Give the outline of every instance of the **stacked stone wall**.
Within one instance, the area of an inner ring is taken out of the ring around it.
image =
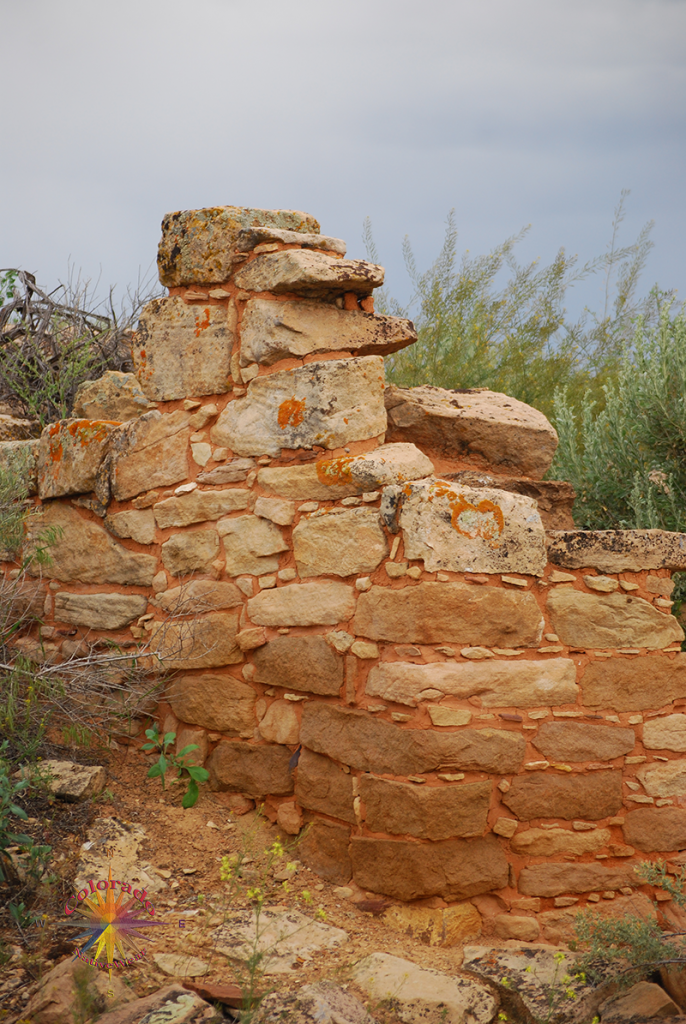
[[[292,834],[308,824],[300,856],[323,877],[406,902],[420,900],[464,922],[465,935],[483,929],[527,940],[568,937],[574,912],[591,903],[618,913],[650,906],[634,866],[658,855],[677,865],[686,847],[686,654],[680,653],[684,633],[671,612],[671,571],[686,568],[686,535],[649,531],[586,532],[573,530],[569,485],[544,480],[558,439],[543,415],[513,399],[489,392],[384,386],[383,356],[417,339],[410,321],[374,315],[372,293],[383,281],[383,268],[345,258],[345,243],[319,234],[319,225],[304,213],[227,208],[170,215],[163,223],[159,273],[170,294],[145,308],[133,345],[136,376],[111,373],[81,388],[73,419],[50,425],[38,440],[0,444],[0,464],[23,466],[41,511],[32,519],[28,547],[49,527],[57,528],[49,565],[22,590],[43,624],[15,642],[22,653],[65,663],[96,638],[147,651],[150,665],[170,674],[158,718],[181,746],[195,742],[217,793],[264,803],[266,813]]]

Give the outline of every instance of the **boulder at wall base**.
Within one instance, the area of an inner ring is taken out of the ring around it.
[[[679,1007],[659,985],[642,980],[629,989],[604,1001],[599,1008],[602,1015],[602,1021],[608,1024],[629,1024],[633,1020],[658,1020],[666,1017],[671,1018],[679,1013]]]
[[[238,741],[220,740],[208,760],[206,766],[210,773],[210,788],[215,791],[235,791],[257,798],[269,795],[287,795],[293,792],[293,778],[289,763],[293,753],[288,747],[279,745],[254,745]]]
[[[433,896],[440,896],[447,900],[463,899],[502,888],[508,884],[509,870],[504,852],[495,837],[468,839],[455,838],[431,843],[424,843],[353,836],[351,842],[351,854],[354,880],[362,888],[406,901]]]
[[[344,989],[328,981],[320,981],[313,984],[305,986],[295,992],[270,993],[261,1002],[252,1019],[253,1024],[274,1024],[279,1021],[286,1021],[290,1024],[377,1024],[366,1010],[363,1003]]]
[[[351,775],[345,772],[326,757],[303,748],[298,762],[295,794],[297,802],[305,809],[321,812],[332,817],[354,824],[356,820],[353,805],[353,780]]]
[[[570,588],[552,588],[547,603],[553,628],[562,643],[580,647],[600,649],[630,647],[644,647],[650,650],[660,649],[684,639],[684,633],[674,617],[665,614],[643,599],[627,594],[614,593],[605,595],[589,594]]]
[[[333,884],[346,885],[352,878],[352,867],[349,848],[350,840],[350,829],[328,821],[317,821],[309,825],[302,842],[298,848],[299,855],[307,866],[315,873]]]
[[[114,1013],[124,1015],[127,1009],[121,1004],[131,1004],[135,999],[134,995],[114,971],[111,982],[107,972],[95,969],[73,956],[68,957],[42,977],[38,988],[25,1007],[25,1015],[36,1024],[64,1024],[72,1019],[73,1008],[79,1004],[79,991],[86,990],[87,997],[106,1011],[119,1007]],[[123,1016],[123,1020],[137,1021],[141,1018]],[[114,995],[107,995],[110,990]],[[105,1018],[111,1015],[106,1012]]]
[[[464,902],[442,909],[406,904],[394,905],[386,909],[382,916],[383,923],[390,928],[426,945],[448,947],[459,945],[467,939],[477,938],[481,933],[481,916],[475,906],[470,902]]]
[[[170,986],[127,1004],[98,1018],[98,1022],[105,1024],[141,1024],[144,1020],[148,1024],[163,1024],[220,1024],[223,1018],[221,1013],[216,1007],[203,999],[194,991],[189,991],[190,985],[175,983]]]
[[[86,493],[95,490],[97,474],[108,450],[110,436],[117,424],[112,422],[71,419],[59,421],[44,428],[39,442],[37,470],[38,480],[38,494],[42,499],[53,498],[66,495]]]
[[[539,772],[528,776],[520,776],[513,779],[510,789],[502,796],[502,801],[521,820],[526,821],[539,818],[550,818],[599,820],[617,813],[622,806],[622,771],[609,771],[590,775],[568,775],[562,776]]]
[[[253,736],[255,725],[254,713],[256,694],[251,686],[231,676],[205,673],[200,675],[176,677],[171,683],[165,697],[175,714],[182,722],[201,726],[212,731],[237,735],[248,738]]]

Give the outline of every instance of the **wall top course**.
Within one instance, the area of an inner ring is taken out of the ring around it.
[[[678,533],[655,529],[643,530],[622,530],[590,531],[580,530],[550,531],[547,536],[549,561],[564,568],[594,568],[602,573],[635,572],[660,569],[681,570],[686,569],[686,533]]]

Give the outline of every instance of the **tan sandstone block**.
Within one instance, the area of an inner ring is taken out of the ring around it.
[[[428,582],[393,590],[377,586],[359,596],[354,625],[355,634],[373,639],[405,643],[432,643],[451,642],[490,646],[534,646],[542,636],[543,618],[532,594],[484,586],[475,587],[459,583],[436,583]]]
[[[559,863],[533,865],[523,868],[519,875],[518,888],[523,895],[545,897],[552,897],[568,893],[581,893],[597,890],[616,890],[626,886],[635,886],[638,882],[631,868],[609,868],[592,863],[563,864]]]
[[[539,818],[560,818],[567,820],[582,818],[595,821],[617,813],[622,806],[622,772],[609,771],[587,776],[578,775],[558,776],[543,772],[513,779],[510,790],[502,796],[502,801],[521,821]]]
[[[295,793],[298,803],[304,808],[320,812],[355,824],[356,819],[353,807],[353,783],[352,776],[344,772],[328,758],[303,747],[298,763]]]
[[[64,419],[45,427],[39,440],[37,465],[38,493],[42,499],[52,498],[70,494],[83,494],[94,490],[98,471],[108,451],[110,436],[117,425],[106,421],[93,421],[82,419]]]
[[[384,275],[383,267],[360,260],[345,260],[319,252],[309,252],[301,250],[288,250],[261,255],[235,274],[234,279],[237,286],[248,291],[280,293],[294,293],[303,297],[331,299],[350,291],[363,296],[372,294],[373,289],[383,285]]]
[[[133,358],[136,375],[146,395],[151,399],[167,401],[192,395],[197,396],[224,393],[229,390],[230,362],[234,340],[235,308],[202,303],[190,305],[177,296],[153,299],[145,306],[140,316],[139,328],[133,337]]]
[[[494,489],[475,489],[461,486],[439,479],[386,487],[382,495],[380,518],[394,533],[398,526],[402,529],[405,558],[412,560],[423,560],[425,571],[482,572],[492,574],[512,571],[542,576],[547,562],[544,531],[535,501],[530,498]]]
[[[208,759],[206,766],[210,774],[209,783],[213,791],[236,791],[255,798],[271,795],[287,795],[293,791],[293,781],[289,764],[292,754],[288,747],[280,745],[255,745],[239,741],[221,740]]]
[[[678,653],[673,658],[648,656],[625,659],[611,659],[603,663],[592,662],[586,667],[581,682],[584,704],[589,707],[611,708],[619,712],[627,712],[658,708],[670,703],[680,697],[686,697],[686,653]]]
[[[347,621],[353,616],[355,608],[355,591],[343,583],[329,582],[318,582],[306,584],[296,584],[265,591],[248,600],[248,613],[251,620],[258,625],[289,626],[306,626],[320,624],[335,625]]]
[[[601,828],[585,832],[577,832],[560,828],[545,829],[532,828],[518,833],[511,839],[511,848],[517,853],[529,856],[553,857],[558,855],[567,856],[579,856],[590,853],[595,853],[611,842],[610,830]]]
[[[115,536],[122,538],[129,538],[141,544],[148,545],[154,543],[156,532],[155,520],[151,509],[143,510],[130,510],[112,514],[105,517],[104,524]]]
[[[252,687],[232,677],[206,673],[199,675],[178,677],[172,681],[167,690],[165,697],[176,715],[181,721],[199,726],[212,731],[245,737],[252,737],[255,726],[255,707],[256,695]]]
[[[286,245],[296,245],[302,248],[323,250],[345,256],[347,247],[344,240],[319,234],[308,233],[307,227],[302,225],[297,229],[287,229],[269,224],[255,225],[243,228],[239,233],[235,245],[237,252],[264,251],[275,251],[277,247],[272,244],[280,242]],[[294,211],[251,211],[254,212],[271,213],[282,217]],[[265,243],[272,243],[271,247],[258,250],[257,246]],[[313,218],[307,218],[312,224],[316,223]],[[307,215],[296,214],[302,217]]]
[[[684,633],[674,617],[660,612],[645,600],[628,594],[612,594],[605,596],[598,596],[567,588],[555,588],[550,592],[547,602],[554,630],[563,643],[574,646],[600,649],[642,647],[653,650],[663,648],[674,642],[684,640]]]
[[[512,467],[526,476],[542,477],[550,466],[557,446],[557,434],[544,415],[531,407],[505,394],[478,389],[462,391],[447,390],[429,385],[407,389],[389,385],[385,397],[389,418],[388,441],[412,441],[424,451],[450,459],[474,457],[493,466],[500,465]]]
[[[357,508],[349,510],[335,511],[325,515],[301,519],[293,531],[293,548],[299,575],[303,578],[329,574],[345,577],[354,574],[373,572],[388,554],[388,545],[376,510]]]
[[[266,519],[276,524],[284,526],[293,524],[295,516],[295,506],[294,502],[277,498],[269,498],[261,496],[256,499],[254,510],[255,515]]]
[[[121,629],[146,611],[148,601],[147,597],[140,595],[106,594],[73,594],[66,592],[61,592],[55,595],[54,618],[58,621],[87,626],[92,629]]]
[[[567,722],[547,722],[541,726],[532,742],[549,760],[578,762],[596,760],[610,760],[630,752],[634,747],[636,740],[633,729],[566,721]]]
[[[686,534],[654,530],[622,530],[588,531],[583,530],[553,531],[548,534],[548,546],[550,561],[566,568],[593,568],[600,572],[615,573],[626,571],[636,572],[660,568],[679,569],[686,568]]]
[[[235,611],[214,613],[188,620],[172,620],[168,622],[155,622],[150,638],[150,646],[164,670],[207,668],[239,663],[244,658],[236,642],[239,613]]]
[[[161,559],[165,567],[172,575],[177,576],[188,574],[195,571],[210,572],[214,561],[219,553],[219,539],[215,530],[198,530],[175,534],[162,544],[161,551]]]
[[[629,812],[626,816],[623,830],[625,841],[642,852],[667,852],[686,848],[686,808],[665,806],[660,808],[645,807]]]
[[[226,560],[226,575],[235,576],[244,573],[259,575],[277,571],[279,565],[279,553],[288,550],[288,546],[280,529],[270,521],[253,515],[248,515],[219,521],[217,529],[222,539]]]
[[[218,491],[205,491],[195,490],[190,493],[168,498],[154,505],[153,511],[158,527],[162,528],[187,526],[201,521],[216,520],[225,515],[248,508],[249,490],[234,488]]]
[[[664,749],[679,752],[686,752],[686,716],[682,713],[677,713],[653,719],[646,722],[643,729],[643,744],[648,749]]]
[[[538,940],[540,932],[539,925],[535,917],[527,917],[508,914],[495,915],[494,922],[494,933],[498,938],[529,942],[534,942]]]
[[[93,420],[106,420],[124,422],[138,417],[149,409],[150,403],[134,374],[111,370],[107,370],[99,379],[82,383],[79,387],[74,398],[73,413],[75,417]]]
[[[350,829],[330,822],[315,821],[308,829],[304,838],[298,849],[299,854],[305,864],[316,874],[335,885],[345,885],[351,880],[352,870],[349,848],[350,838]]]
[[[426,787],[379,778],[366,774],[360,778],[360,795],[366,806],[366,825],[373,832],[382,832],[397,835],[408,835],[423,839],[440,840],[456,837],[482,836],[486,828],[492,786],[491,781]]]
[[[636,775],[649,795],[655,797],[686,796],[686,763],[681,759],[666,762],[646,765],[638,769]]]
[[[255,681],[269,686],[333,696],[338,695],[343,682],[343,660],[333,652],[323,636],[278,636],[253,654],[253,663],[256,669]]]
[[[170,588],[157,595],[153,603],[165,611],[178,615],[192,615],[207,611],[235,607],[243,602],[243,594],[233,583],[210,580],[189,580],[178,587]]]
[[[418,337],[411,321],[395,317],[377,315],[356,310],[341,310],[328,303],[290,301],[280,302],[252,299],[246,304],[241,321],[241,366],[254,362],[269,366],[284,358],[302,358],[307,355],[346,350],[356,355],[389,354],[414,343]]]
[[[110,444],[112,462],[111,475],[112,496],[122,501],[158,487],[168,486],[186,480],[189,474],[188,447],[190,431],[188,427],[190,414],[182,410],[163,415],[157,410],[152,410],[137,419],[124,424],[112,432]]]
[[[423,730],[408,730],[376,718],[368,712],[312,701],[304,706],[301,727],[301,741],[305,747],[361,770],[408,776],[437,770],[456,769],[494,772],[500,774],[516,771],[521,767],[525,749],[524,739],[517,733],[496,729],[467,729],[452,733]]]
[[[270,743],[297,745],[299,741],[299,732],[300,728],[298,718],[292,703],[284,700],[277,700],[272,703],[267,710],[259,725],[259,733],[264,740]]]
[[[367,679],[366,693],[371,696],[414,706],[424,699],[423,694],[432,691],[464,699],[474,696],[480,697],[484,707],[539,707],[543,704],[550,706],[576,702],[578,692],[574,664],[570,659],[556,658],[537,662],[522,661],[436,662],[427,665],[402,662],[383,662],[373,667]]]
[[[650,593],[656,594],[666,598],[671,598],[675,584],[673,580],[652,575],[647,575],[645,582],[646,590]]]
[[[459,709],[446,706],[436,705],[428,705],[427,709],[433,726],[441,727],[460,726],[468,724],[471,720],[472,714],[469,710]]]
[[[442,947],[451,947],[462,943],[468,939],[478,938],[481,933],[481,917],[475,906],[468,902],[442,909],[437,909],[403,904],[390,907],[382,914],[382,922],[390,928],[426,945]]]
[[[446,899],[463,899],[507,886],[509,872],[506,857],[497,840],[491,836],[473,839],[451,839],[429,844],[397,840],[376,839],[353,835],[351,849],[354,881],[363,888],[405,901],[432,896],[440,896]]]

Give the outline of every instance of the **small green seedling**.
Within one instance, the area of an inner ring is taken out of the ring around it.
[[[197,744],[189,744],[175,754],[169,750],[176,740],[176,732],[168,732],[161,737],[156,723],[152,728],[146,730],[145,734],[150,742],[143,744],[142,751],[159,751],[159,757],[157,761],[148,771],[148,778],[160,777],[164,790],[166,773],[171,768],[177,768],[179,780],[185,775],[188,779],[188,785],[182,801],[182,807],[187,808],[194,806],[197,801],[199,793],[198,783],[205,782],[209,779],[209,772],[203,767],[187,763],[187,757],[193,751],[198,749]]]

